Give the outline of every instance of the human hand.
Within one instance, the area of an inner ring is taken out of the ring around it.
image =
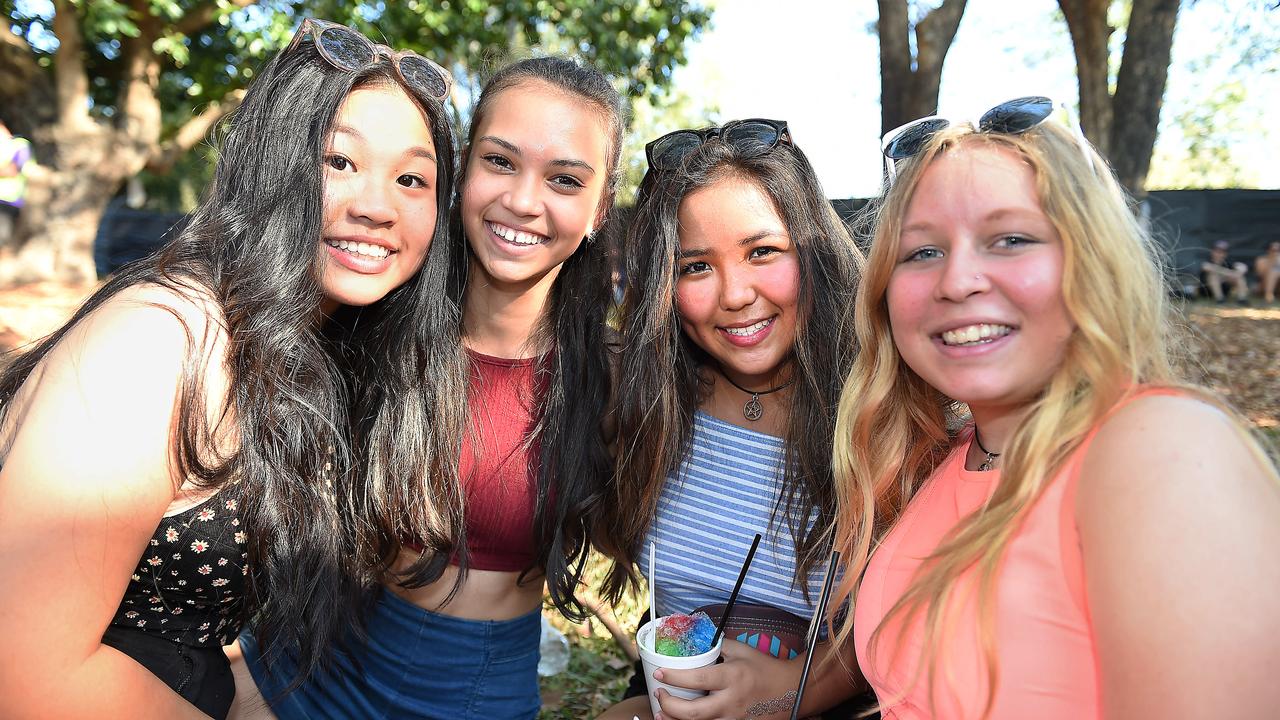
[[[722,718],[785,718],[791,710],[803,665],[801,657],[790,660],[780,660],[737,641],[725,640],[722,649],[723,662],[696,669],[656,669],[654,675],[655,679],[674,686],[709,692],[707,696],[692,700],[678,698],[661,689],[656,692],[662,712],[654,720],[708,720]]]

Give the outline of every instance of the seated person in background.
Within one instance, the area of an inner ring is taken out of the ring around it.
[[[1266,253],[1256,258],[1255,263],[1255,271],[1259,278],[1264,301],[1270,303],[1275,301],[1275,292],[1280,281],[1280,240],[1270,242]]]
[[[1202,263],[1201,269],[1204,283],[1211,293],[1215,301],[1222,303],[1225,299],[1223,288],[1224,281],[1232,286],[1234,296],[1239,303],[1247,302],[1247,283],[1246,279],[1247,267],[1243,262],[1229,262],[1227,252],[1230,244],[1224,240],[1215,241],[1208,260]]]

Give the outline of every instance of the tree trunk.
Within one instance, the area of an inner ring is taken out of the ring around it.
[[[918,21],[914,30],[917,51],[913,70],[909,39],[910,27],[907,0],[879,0],[878,34],[880,42],[881,76],[881,134],[886,133],[907,122],[936,112],[942,71],[945,57],[953,41],[968,0],[946,0]]]
[[[1112,124],[1108,156],[1120,181],[1130,192],[1139,197],[1145,195],[1145,185],[1157,132],[1170,63],[1174,29],[1180,4],[1180,0],[1134,0],[1113,103],[1114,117],[1121,119]]]
[[[58,280],[80,283],[92,281],[96,276],[93,260],[93,241],[101,215],[109,201],[140,164],[128,162],[112,129],[92,122],[73,130],[60,125],[53,130],[56,155],[53,163],[45,162],[29,174],[26,202],[20,218],[20,244],[16,252],[7,251],[0,258],[0,287],[42,280]]]
[[[1112,116],[1111,94],[1109,84],[1109,40],[1113,29],[1107,22],[1109,0],[1058,0],[1067,23],[1076,59],[1079,92],[1081,128],[1086,136],[1104,156],[1109,156]]]
[[[41,107],[41,121],[31,134],[39,165],[28,174],[27,198],[20,220],[17,248],[0,248],[0,286],[40,280],[91,281],[96,277],[92,246],[102,214],[111,198],[144,167],[166,171],[180,155],[198,143],[217,120],[240,104],[244,93],[235,91],[193,118],[162,146],[160,142],[162,115],[157,93],[162,65],[152,46],[164,32],[164,22],[152,13],[149,0],[129,0],[140,32],[121,44],[121,60],[125,73],[113,123],[89,117],[88,76],[81,56],[82,39],[75,7],[69,0],[56,0],[53,28],[59,40],[52,79],[36,67],[26,43],[5,29],[0,32],[4,55],[15,55],[14,72],[34,81],[24,87],[22,83],[0,83],[0,100],[26,103],[27,98],[56,97],[56,111]],[[192,32],[213,21],[219,3],[210,2],[196,7],[178,26]],[[236,7],[251,4],[252,0],[233,0]],[[44,88],[42,95],[29,88]]]
[[[941,75],[945,58],[954,39],[968,0],[946,0],[940,6],[931,11],[918,22],[915,30],[917,53],[917,59],[910,96],[909,109],[915,118],[937,113]]]
[[[905,123],[909,112],[906,107],[907,91],[911,84],[911,58],[908,33],[910,32],[906,0],[879,0],[878,34],[880,43],[881,91],[881,135]]]

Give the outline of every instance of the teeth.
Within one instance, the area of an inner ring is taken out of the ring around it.
[[[339,249],[354,254],[362,255],[378,259],[387,257],[390,253],[388,249],[382,246],[363,242],[355,243],[344,240],[331,241],[325,240],[326,244]]]
[[[772,322],[772,318],[760,321],[750,326],[738,328],[723,328],[726,332],[732,335],[745,337],[754,334],[762,329]]]
[[[542,242],[542,236],[516,230],[500,225],[492,223],[487,223],[490,230],[496,235],[509,242],[524,245],[533,245]]]
[[[1012,331],[1011,327],[1005,325],[991,324],[978,324],[943,332],[941,337],[945,345],[969,345],[985,343],[1008,334]]]

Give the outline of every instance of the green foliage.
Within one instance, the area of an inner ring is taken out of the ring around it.
[[[486,69],[512,54],[519,56],[535,46],[547,51],[577,55],[620,80],[627,95],[660,100],[675,68],[686,61],[685,44],[709,22],[710,11],[688,0],[555,0],[405,0],[393,3],[351,3],[338,0],[319,0],[308,5],[314,15],[346,23],[387,44],[420,52],[454,71],[461,87],[475,91]],[[458,108],[466,116],[469,107]]]
[[[539,679],[543,705],[539,720],[576,720],[595,717],[620,700],[633,672],[631,662],[600,621],[590,620],[589,631],[584,633],[582,626],[570,624],[552,610],[547,615],[550,623],[565,633],[570,642],[570,662],[567,670],[555,676]],[[647,603],[647,590],[637,594],[626,595],[612,610],[622,630],[630,635],[634,634]],[[593,589],[601,586],[609,568],[609,560],[594,551],[588,561],[583,580],[584,593],[590,594]]]
[[[558,675],[540,680],[543,707],[539,716],[540,720],[576,720],[597,716],[621,699],[632,673],[632,664],[613,640],[596,637],[583,638],[570,633],[570,662],[566,671]]]
[[[374,40],[429,56],[453,71],[460,87],[454,98],[460,117],[467,118],[484,71],[509,55],[529,54],[528,48],[577,55],[618,79],[619,89],[638,100],[659,106],[664,99],[674,70],[686,61],[685,45],[710,21],[710,10],[694,0],[412,0],[357,2],[346,0],[262,0],[242,9],[229,0],[149,0],[150,17],[140,17],[123,0],[73,0],[84,41],[84,61],[89,77],[94,114],[113,118],[125,71],[122,52],[148,23],[159,23],[161,30],[150,49],[163,63],[158,91],[168,134],[205,106],[250,83],[257,68],[288,42],[304,15],[352,25]],[[43,67],[51,73],[58,40],[53,36],[53,3],[0,1],[0,7],[14,32],[28,41]],[[212,6],[213,22],[185,33],[184,28]]]
[[[1232,81],[1220,86],[1194,104],[1188,105],[1176,114],[1166,131],[1173,130],[1181,139],[1180,147],[1167,143],[1158,146],[1153,156],[1147,187],[1153,189],[1178,189],[1243,187],[1256,186],[1257,178],[1242,170],[1240,159],[1233,156],[1232,149],[1245,133],[1258,131],[1256,120],[1251,122],[1242,117],[1241,110],[1248,96],[1244,83]]]
[[[1267,92],[1280,68],[1280,26],[1275,23],[1277,13],[1260,0],[1233,3],[1222,0],[1199,0],[1182,9],[1184,26],[1205,26],[1219,42],[1188,56],[1179,55],[1177,40],[1170,82],[1181,82],[1180,92],[1167,94],[1161,125],[1161,133],[1154,151],[1147,187],[1164,189],[1254,187],[1259,186],[1258,162],[1250,162],[1249,152],[1273,144],[1274,133],[1267,121]]]

